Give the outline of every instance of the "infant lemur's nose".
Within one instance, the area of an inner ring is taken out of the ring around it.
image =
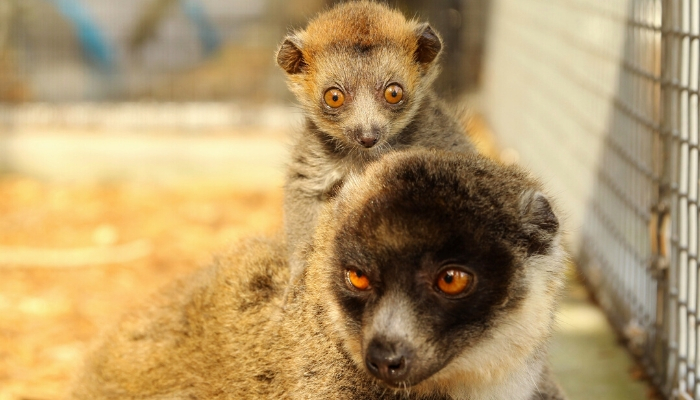
[[[400,344],[396,344],[381,342],[377,340],[373,340],[368,347],[365,358],[366,365],[369,371],[378,378],[390,384],[395,385],[405,380],[410,369],[411,352]]]
[[[368,129],[366,127],[365,129],[358,127],[352,130],[352,134],[357,142],[366,148],[371,148],[377,143],[380,136],[380,131],[378,127],[374,126]]]
[[[362,136],[357,139],[359,143],[365,147],[366,148],[370,148],[374,146],[377,143],[378,139],[377,137],[372,137]]]

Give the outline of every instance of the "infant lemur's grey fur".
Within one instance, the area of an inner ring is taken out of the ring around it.
[[[320,15],[310,22],[305,30],[295,32],[286,37],[277,54],[277,61],[287,74],[290,88],[301,104],[305,117],[305,129],[295,138],[286,180],[284,205],[286,234],[291,262],[293,279],[300,274],[303,264],[297,250],[310,240],[321,204],[334,194],[349,173],[361,171],[369,162],[392,150],[414,147],[447,149],[466,152],[474,150],[460,123],[437,98],[431,86],[439,70],[437,63],[442,46],[439,36],[427,23],[406,20],[402,14],[379,3],[363,1],[343,3]]]
[[[559,400],[565,398],[548,372],[546,356],[556,301],[564,280],[565,256],[561,246],[558,220],[538,183],[517,167],[503,167],[477,155],[461,155],[430,151],[393,152],[371,164],[361,176],[352,175],[334,199],[324,205],[303,274],[287,292],[290,278],[283,240],[251,240],[192,277],[180,281],[150,301],[139,313],[130,313],[89,358],[83,375],[74,388],[75,399],[306,399],[371,400],[375,399],[494,400]]]

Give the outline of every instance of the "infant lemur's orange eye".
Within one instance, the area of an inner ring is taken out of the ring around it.
[[[348,269],[346,272],[346,276],[349,283],[354,287],[359,290],[365,290],[369,288],[370,283],[368,278],[365,274],[360,271],[356,270]]]
[[[450,268],[443,271],[438,275],[437,286],[445,294],[453,296],[461,294],[471,288],[475,277],[471,274],[462,270],[454,268]]]
[[[326,91],[324,95],[324,100],[327,105],[333,108],[337,108],[344,104],[344,96],[343,92],[336,88],[331,88]]]
[[[403,89],[397,84],[390,84],[385,90],[384,96],[387,102],[391,104],[396,104],[402,100],[403,94]]]

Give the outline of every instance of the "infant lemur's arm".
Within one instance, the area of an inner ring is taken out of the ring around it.
[[[348,173],[362,171],[368,163],[391,151],[413,147],[434,148],[471,152],[474,148],[457,118],[437,97],[431,86],[439,71],[438,62],[443,44],[438,34],[426,23],[406,20],[402,14],[383,5],[371,2],[347,2],[319,15],[302,31],[298,31],[286,37],[277,54],[277,62],[287,74],[290,89],[296,96],[305,114],[305,126],[295,139],[285,187],[285,225],[293,278],[303,271],[302,257],[294,254],[301,245],[308,242],[315,228],[318,209],[342,184]]]

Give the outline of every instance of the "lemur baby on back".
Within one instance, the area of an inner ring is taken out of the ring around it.
[[[334,199],[323,207],[305,270],[288,291],[289,272],[284,242],[278,239],[249,241],[191,278],[182,280],[157,296],[141,312],[129,314],[104,340],[90,358],[73,394],[76,399],[228,399],[399,400],[556,400],[565,399],[547,368],[547,345],[565,269],[558,219],[539,184],[519,168],[501,166],[477,155],[458,155],[438,151],[414,150],[392,153],[370,165],[362,175],[352,175]]]
[[[350,172],[362,170],[369,162],[390,151],[412,147],[437,148],[468,152],[474,149],[459,122],[437,97],[431,86],[439,71],[438,60],[442,47],[441,38],[428,24],[406,19],[401,13],[379,3],[360,1],[343,3],[319,15],[309,23],[305,30],[297,31],[286,37],[277,53],[277,62],[287,74],[289,87],[299,101],[305,115],[305,127],[294,140],[285,186],[285,226],[293,277],[298,276],[303,268],[297,250],[310,240],[322,202],[332,196]]]

